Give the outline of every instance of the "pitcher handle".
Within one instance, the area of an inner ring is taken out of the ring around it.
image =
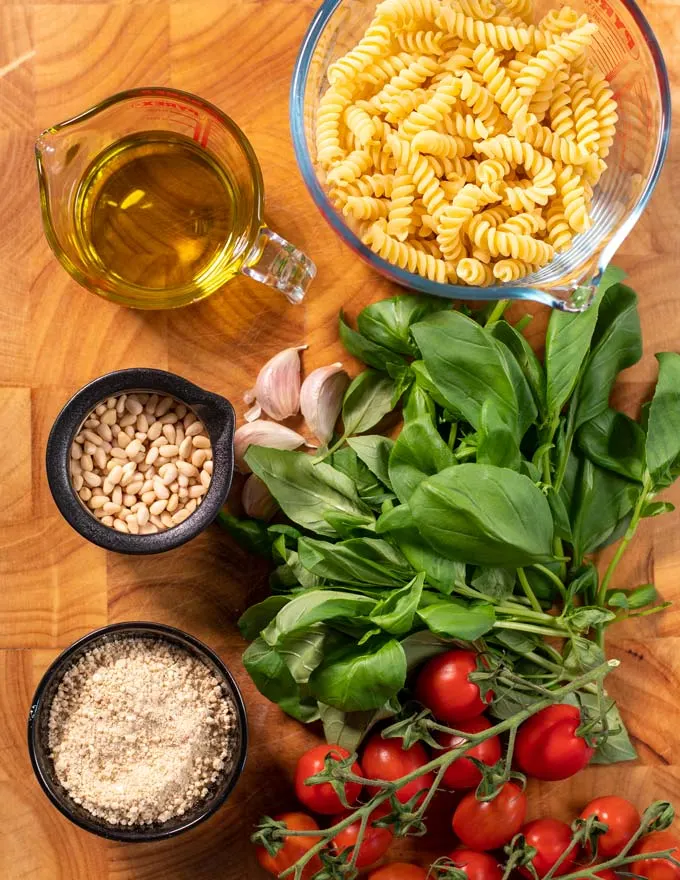
[[[257,281],[281,291],[291,303],[297,304],[302,301],[317,271],[315,264],[301,251],[292,244],[268,228],[263,226],[260,230],[257,242],[252,253],[257,255],[253,261],[242,267],[241,272]]]

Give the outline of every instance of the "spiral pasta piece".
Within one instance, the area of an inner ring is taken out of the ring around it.
[[[493,184],[501,181],[510,174],[511,170],[510,163],[503,159],[487,159],[480,162],[476,170],[476,182],[479,184]]]
[[[415,135],[412,141],[413,150],[442,158],[449,158],[453,159],[468,155],[473,151],[472,138],[461,137],[432,131],[422,131]]]
[[[492,268],[488,265],[476,258],[463,258],[457,263],[456,270],[459,279],[469,285],[486,287],[493,283],[494,275]]]
[[[598,120],[598,116],[590,90],[583,75],[579,73],[574,73],[569,80],[570,98],[573,109],[573,113],[576,136],[576,141],[590,151],[598,152],[600,134]]]
[[[568,5],[562,7],[549,10],[539,22],[538,25],[539,30],[547,31],[553,34],[560,35],[567,31],[571,31],[580,26],[586,23],[588,19],[586,15],[577,11]]]
[[[564,205],[560,199],[555,199],[548,208],[546,214],[547,236],[547,240],[554,248],[557,253],[562,253],[570,248],[573,240],[573,234],[564,212]]]
[[[415,58],[409,53],[400,53],[398,54],[383,58],[376,58],[356,77],[356,84],[357,88],[362,88],[366,86],[370,86],[379,89],[387,82],[395,77],[409,65]]]
[[[464,71],[456,81],[458,84],[455,88],[460,98],[483,123],[491,130],[497,130],[500,118],[500,110],[495,101],[494,97],[488,89],[474,81],[468,71]]]
[[[437,87],[434,93],[429,100],[406,118],[400,127],[400,133],[407,137],[412,138],[420,132],[431,130],[447,116],[456,102],[458,94],[454,76],[449,74]]]
[[[409,172],[403,171],[396,175],[390,203],[387,233],[400,241],[404,241],[408,238],[413,210],[413,204],[415,197],[415,184]]]
[[[340,142],[340,123],[344,113],[351,102],[351,97],[348,90],[337,88],[331,88],[323,96],[320,103],[317,118],[316,140],[317,148],[317,158],[322,167],[329,168],[335,163],[345,158],[346,152]]]
[[[406,118],[411,113],[428,100],[430,93],[424,89],[415,89],[411,91],[403,91],[384,103],[383,107],[385,114],[385,119],[391,126],[396,126]]]
[[[558,193],[564,206],[564,215],[571,229],[577,233],[587,232],[591,225],[591,220],[587,209],[586,192],[580,177],[573,167],[566,165],[559,173],[556,180]]]
[[[503,259],[498,261],[494,264],[492,272],[495,278],[502,282],[507,283],[516,281],[527,275],[531,274],[535,269],[534,265],[528,262],[517,259]]]
[[[479,246],[487,248],[493,257],[502,256],[517,259],[540,266],[547,264],[554,257],[554,250],[552,246],[530,236],[504,232],[492,227],[482,232],[485,228],[481,225],[474,242]]]
[[[461,39],[476,44],[481,43],[497,49],[510,50],[521,50],[532,43],[533,31],[528,28],[521,28],[504,25],[495,25],[490,22],[478,20],[450,7],[443,7],[436,21],[437,26]]]
[[[333,167],[328,173],[327,180],[330,184],[352,183],[368,171],[370,167],[374,164],[371,156],[369,152],[364,150],[355,150],[341,162]]]
[[[587,48],[598,28],[594,23],[588,22],[559,37],[547,48],[539,51],[521,74],[517,77],[516,84],[521,96],[530,101],[540,87],[548,78],[553,77],[559,69],[573,62],[575,58]]]
[[[343,208],[343,214],[346,216],[351,216],[358,220],[365,221],[373,221],[388,216],[388,204],[385,200],[364,196],[348,196]]]
[[[431,280],[441,283],[447,283],[447,268],[445,262],[420,249],[392,238],[378,223],[371,225],[363,237],[363,242],[382,258],[402,269],[418,273]]]
[[[422,22],[435,22],[441,10],[440,0],[383,0],[376,9],[376,18],[381,22],[389,24],[394,28],[402,29],[415,21]]]
[[[479,207],[487,203],[485,195],[481,188],[473,184],[466,184],[455,197],[450,205],[444,208],[438,216],[437,240],[442,253],[447,260],[453,261],[460,250],[460,237],[464,227],[472,218]]]
[[[490,20],[494,18],[496,14],[496,4],[491,0],[452,0],[452,5],[466,16],[481,20]]]
[[[490,133],[486,125],[472,114],[453,110],[438,126],[437,131],[458,137],[465,138],[469,141],[477,139],[490,137]]]
[[[331,85],[340,86],[355,78],[368,67],[378,58],[389,54],[392,42],[391,31],[388,25],[378,22],[374,22],[354,49],[337,61],[329,66],[327,73],[328,80]]]
[[[535,117],[527,112],[527,103],[522,98],[501,66],[501,60],[492,49],[481,45],[474,50],[473,61],[487,84],[487,88],[502,111],[515,126],[523,130],[527,124],[532,124],[537,121]]]
[[[592,97],[597,115],[599,134],[598,155],[604,159],[608,154],[613,142],[616,129],[616,124],[618,120],[617,103],[614,99],[613,93],[606,79],[598,70],[586,70],[584,75],[585,81]]]
[[[522,20],[523,23],[528,24],[532,23],[534,11],[533,6],[533,0],[503,0],[503,5],[512,16],[515,16]]]
[[[378,110],[384,110],[386,105],[405,92],[416,88],[440,70],[439,62],[435,59],[426,55],[421,55],[413,61],[395,77],[375,96],[371,99],[370,104]]]
[[[439,56],[445,53],[445,45],[447,41],[447,35],[438,30],[421,30],[417,31],[399,31],[396,35],[396,39],[398,44],[402,50],[421,55],[430,55]]]
[[[379,143],[379,138],[380,126],[376,126],[376,122],[373,117],[368,114],[366,110],[355,104],[346,109],[344,115],[344,121],[348,129],[354,136],[358,148],[365,148]]]
[[[509,217],[497,226],[500,232],[513,232],[518,234],[531,235],[543,231],[546,227],[546,222],[538,212],[534,211],[522,213]]]
[[[524,139],[526,143],[540,150],[546,155],[565,164],[578,165],[586,165],[592,158],[592,153],[581,144],[561,136],[544,126],[538,124],[528,126],[524,134]]]

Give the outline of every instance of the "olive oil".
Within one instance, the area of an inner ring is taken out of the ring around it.
[[[209,152],[187,137],[169,132],[140,132],[115,142],[95,159],[81,182],[74,202],[76,246],[82,257],[113,284],[123,283],[159,292],[192,286],[204,290],[214,290],[234,274],[229,258],[238,237],[234,229],[236,210],[235,191],[223,168],[214,161]]]

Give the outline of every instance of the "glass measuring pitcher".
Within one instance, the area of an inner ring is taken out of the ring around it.
[[[42,132],[35,145],[44,228],[51,247],[66,270],[85,288],[123,305],[146,309],[174,308],[208,297],[239,273],[280,290],[293,304],[301,301],[316,273],[315,264],[297,248],[267,228],[264,222],[264,192],[260,166],[250,143],[236,124],[216,107],[191,94],[168,88],[140,88],[116,94],[81,114]]]

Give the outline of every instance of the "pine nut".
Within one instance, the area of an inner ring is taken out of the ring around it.
[[[85,453],[91,455],[95,452],[98,447],[92,442],[86,440],[83,445],[83,449]]]
[[[172,522],[176,525],[180,524],[186,520],[190,515],[190,513],[186,507],[185,508],[176,512],[172,517]]]
[[[82,445],[84,443],[84,439],[85,439],[82,433],[77,434],[76,437],[75,436],[74,441]]]
[[[167,444],[160,447],[160,455],[165,458],[168,459],[178,456],[179,451],[177,446],[173,444]]]
[[[181,403],[175,407],[175,412],[179,419],[183,419],[187,413],[188,409],[185,404]]]
[[[149,508],[144,504],[139,504],[141,505],[137,508],[136,517],[139,525],[142,526],[146,525],[148,523],[150,514]]]
[[[114,503],[118,504],[122,504],[122,490],[120,486],[116,486],[113,490],[111,495],[111,499]]]
[[[116,424],[117,418],[117,414],[115,409],[107,409],[105,413],[101,416],[101,423],[110,427]]]
[[[188,411],[186,415],[184,416],[183,421],[185,432],[190,425],[199,420],[193,411]]]
[[[103,481],[103,490],[105,494],[110,496],[113,492],[114,486],[108,477]]]
[[[108,497],[100,495],[92,496],[88,502],[88,506],[93,510],[101,509],[104,505],[110,501]]]
[[[146,464],[152,465],[160,455],[159,448],[152,446],[146,455],[145,460]]]
[[[189,477],[182,472],[178,478],[178,481],[180,488],[187,488],[189,485]],[[179,469],[179,465],[178,466]]]
[[[140,528],[138,522],[134,516],[130,516],[126,518],[126,522],[128,529],[131,534],[139,534]]]
[[[132,395],[126,399],[125,407],[129,414],[135,415],[135,418],[143,412],[143,407],[139,400],[138,400],[136,396]]]
[[[94,462],[98,468],[105,471],[107,462],[107,457],[105,449],[101,447],[98,447],[93,456]]]
[[[84,480],[82,474],[76,474],[72,476],[73,487],[77,493],[83,490]]]
[[[83,454],[80,459],[80,466],[84,472],[87,471],[93,471],[94,465],[93,460],[91,456],[87,454]]]
[[[111,454],[114,458],[127,460],[127,456],[124,448],[118,447],[112,447]]]
[[[106,404],[102,403],[95,408],[95,413],[97,416],[101,416],[106,410]]]
[[[134,496],[138,495],[143,485],[142,480],[135,480],[126,487],[128,494]]]
[[[200,449],[207,449],[211,446],[209,438],[204,435],[197,435],[193,437],[193,446]]]
[[[124,427],[124,431],[128,436],[131,440],[134,439],[135,435],[135,430],[133,425],[128,425]]]
[[[188,459],[192,453],[193,447],[192,442],[192,438],[189,436],[185,437],[179,447],[179,454],[180,458],[184,459]]]
[[[149,431],[149,421],[147,417],[143,412],[137,417],[136,424],[137,430],[145,434]]]
[[[210,486],[211,480],[211,474],[204,469],[202,469],[200,476],[201,483],[206,489]]]
[[[153,440],[151,444],[152,448],[158,448],[160,453],[160,447],[166,444],[166,438],[161,436]]]
[[[196,509],[197,505],[197,502],[195,498],[191,498],[187,503],[185,507],[185,510],[189,511],[189,513],[193,513]]]
[[[191,455],[191,462],[195,467],[200,469],[207,459],[207,451],[204,449],[198,449]]]
[[[130,533],[127,524],[123,521],[119,519],[115,519],[113,524],[113,528],[118,531],[124,533]]]
[[[109,514],[117,514],[121,510],[121,506],[112,502],[113,501],[107,501],[102,507],[104,513]]]
[[[175,493],[177,492],[179,488],[179,484],[177,480],[170,484],[169,488],[171,493]]]
[[[183,428],[181,424],[178,424],[176,427],[175,438],[174,443],[180,447],[184,440],[185,436]]]
[[[193,437],[203,432],[203,426],[199,420],[192,422],[189,426],[185,428],[185,436],[189,436]]]
[[[161,516],[161,521],[166,528],[171,528],[174,524],[170,513],[164,512]]]
[[[103,423],[99,424],[96,429],[96,432],[103,440],[111,442],[113,434],[112,436],[111,428],[107,425]]]
[[[169,513],[173,513],[177,510],[179,503],[179,498],[177,494],[172,494],[168,502],[166,508]]]
[[[78,460],[81,458],[83,451],[81,445],[73,441],[70,454],[73,460]]]
[[[102,516],[101,520],[102,524],[106,525],[113,528],[114,518],[115,517],[108,515],[104,516]]]
[[[153,487],[152,479],[146,479],[138,494],[142,494],[151,491]]]
[[[194,485],[189,490],[189,495],[191,499],[196,499],[206,494],[207,490],[205,486],[201,485]]]
[[[99,487],[102,483],[102,479],[98,476],[92,472],[84,472],[83,475],[84,482],[90,487]]]
[[[179,460],[176,464],[179,473],[188,477],[193,477],[198,476],[198,469],[191,463]]]
[[[125,410],[125,405],[127,398],[127,394],[121,394],[117,399],[115,408],[117,413],[119,416],[123,414]]]
[[[141,499],[144,504],[148,505],[153,503],[156,499],[156,495],[154,491],[147,491],[141,495]]]
[[[96,446],[102,445],[103,441],[101,437],[92,430],[84,430],[83,435],[85,439]]]
[[[130,458],[134,458],[142,449],[142,444],[139,440],[135,439],[130,442],[126,448],[126,455]]]
[[[131,441],[131,439],[128,434],[123,431],[120,431],[117,437],[117,443],[119,448],[124,449],[128,446]]]
[[[175,444],[176,432],[175,427],[171,424],[164,424],[162,428],[162,432],[165,437],[170,444]]]
[[[115,397],[110,397],[106,399],[106,404],[109,409],[115,409],[117,401]]]
[[[112,468],[108,476],[108,481],[114,486],[120,484],[124,472],[123,467],[119,464]]]
[[[87,487],[82,486],[78,493],[80,498],[84,502],[88,502],[92,498],[92,494],[91,490]]]
[[[151,415],[155,415],[156,406],[157,406],[159,398],[157,394],[152,394],[149,398],[144,408],[146,413]]]
[[[155,409],[154,415],[159,418],[166,414],[172,406],[174,401],[171,397],[164,397],[158,404]]]
[[[73,475],[82,473],[82,468],[79,461],[71,460],[70,467],[71,474]]]
[[[180,487],[178,491],[178,495],[180,500],[184,500],[188,498],[188,489],[184,487]]]
[[[155,494],[158,499],[163,499],[167,500],[170,496],[169,490],[167,488],[164,484],[160,477],[154,477],[153,486],[153,490]]]
[[[165,486],[169,486],[174,483],[177,478],[178,474],[177,467],[171,463],[164,466],[165,473],[162,476],[162,480]]]
[[[134,437],[142,442],[146,440],[146,433],[139,431],[139,430],[135,432]]]
[[[95,418],[90,418],[84,422],[84,427],[90,429],[94,430],[99,424],[99,420]]]
[[[207,460],[203,466],[203,470],[207,472],[208,474],[212,475],[213,473],[213,461],[211,460]]]
[[[153,534],[157,534],[159,530],[158,527],[151,523],[148,523],[140,527],[140,534],[147,535]]]
[[[153,515],[150,518],[151,523],[152,523],[160,530],[164,530],[164,525],[162,521],[159,516]]]
[[[123,502],[126,507],[130,508],[136,501],[136,496],[128,493],[123,495]]]
[[[119,420],[119,424],[122,429],[126,429],[135,425],[136,425],[136,416],[132,414],[128,413]]]
[[[152,504],[149,509],[151,515],[155,515],[160,516],[166,508],[168,503],[168,499],[159,499]]]
[[[155,441],[161,436],[162,430],[162,424],[157,421],[152,424],[149,428],[147,435],[147,439],[151,441]]]

